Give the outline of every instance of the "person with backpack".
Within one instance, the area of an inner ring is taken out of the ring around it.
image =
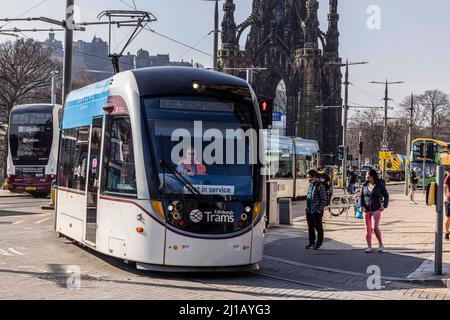
[[[382,212],[388,207],[389,201],[389,194],[383,181],[379,178],[376,170],[372,169],[366,174],[366,181],[361,190],[359,197],[359,206],[363,212],[366,228],[366,239],[368,247],[365,251],[367,253],[372,253],[372,231],[374,231],[379,243],[379,248],[376,252],[383,252],[384,249],[381,232],[379,226]]]
[[[307,175],[307,178],[309,182],[306,204],[306,216],[308,227],[309,239],[309,243],[306,247],[307,250],[313,248],[316,250],[320,249],[323,243],[324,238],[323,221],[324,210],[327,203],[328,197],[324,185],[318,172],[314,170],[310,170]],[[317,231],[317,237],[315,236]]]

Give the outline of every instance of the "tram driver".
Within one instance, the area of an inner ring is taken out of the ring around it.
[[[191,147],[186,150],[186,154],[184,159],[179,163],[177,167],[177,171],[181,174],[185,174],[189,176],[204,176],[207,174],[206,171],[206,166],[200,163],[196,158],[196,152],[194,148]]]

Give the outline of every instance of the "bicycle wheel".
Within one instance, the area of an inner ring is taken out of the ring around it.
[[[348,200],[344,197],[334,197],[333,199],[332,197],[331,204],[329,210],[330,214],[335,217],[337,217],[343,214],[346,210],[345,208],[333,208],[333,206],[349,205],[348,204]]]

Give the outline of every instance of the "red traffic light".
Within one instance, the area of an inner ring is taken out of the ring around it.
[[[261,102],[261,110],[265,112],[267,111],[269,106],[267,101],[265,100]]]

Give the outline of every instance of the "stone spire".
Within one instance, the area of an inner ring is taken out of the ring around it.
[[[338,6],[338,0],[330,0],[329,3],[328,26],[328,30],[326,36],[326,51],[327,55],[339,56],[339,29],[338,25],[339,21],[339,15],[337,10]]]
[[[224,13],[224,17],[222,23],[222,45],[230,46],[231,47],[236,45],[236,25],[234,17],[235,10],[236,8],[233,0],[226,0],[223,6]]]
[[[305,44],[305,49],[318,49],[319,31],[319,27],[318,14],[319,4],[317,0],[307,0],[306,6],[307,10],[307,16],[304,22]]]

